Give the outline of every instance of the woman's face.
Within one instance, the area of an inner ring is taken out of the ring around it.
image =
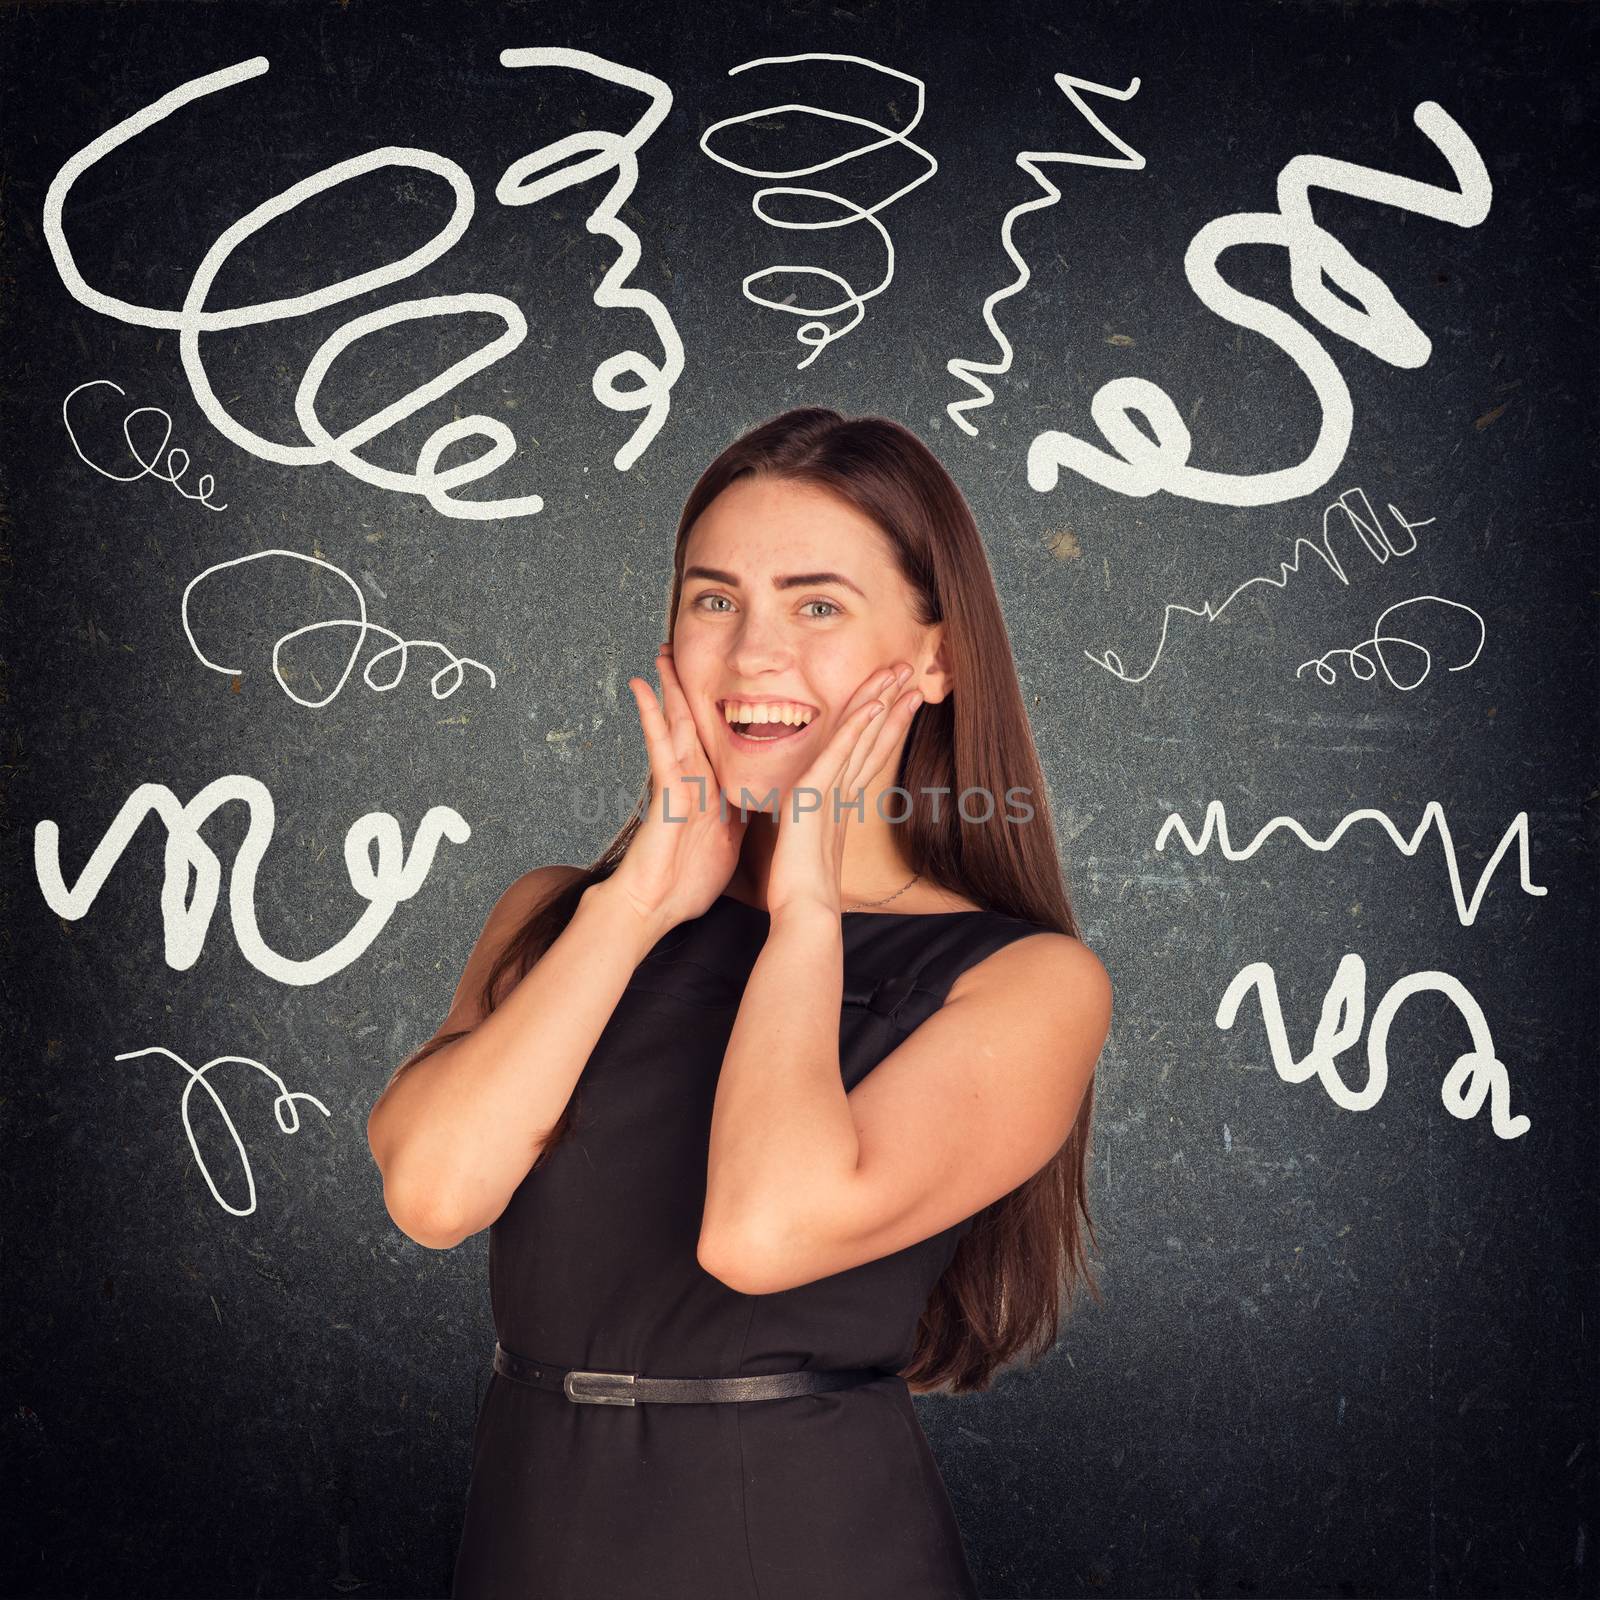
[[[815,485],[757,476],[737,480],[708,506],[689,532],[679,610],[673,626],[673,661],[711,766],[732,804],[747,788],[752,806],[775,787],[785,795],[814,761],[867,676],[902,659],[916,669],[905,687],[920,686],[927,702],[944,699],[946,683],[934,660],[942,629],[915,621],[913,593],[899,572],[882,531],[846,501]],[[776,708],[762,722],[730,724],[724,707],[809,708],[810,723],[784,722]],[[893,754],[882,769],[893,782]]]

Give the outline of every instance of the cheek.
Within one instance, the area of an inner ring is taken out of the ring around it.
[[[865,681],[895,657],[891,646],[876,638],[869,641],[851,640],[848,647],[837,641],[831,649],[824,643],[808,663],[806,679],[826,705],[830,715],[838,716],[862,687]]]
[[[712,686],[718,679],[721,666],[708,654],[703,640],[695,639],[694,630],[679,626],[669,637],[672,644],[672,659],[677,678],[686,696],[692,704],[699,699],[716,692]]]

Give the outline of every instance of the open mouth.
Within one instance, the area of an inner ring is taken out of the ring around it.
[[[819,716],[814,708],[790,702],[767,704],[723,700],[717,703],[717,710],[734,748],[754,750],[804,740]]]

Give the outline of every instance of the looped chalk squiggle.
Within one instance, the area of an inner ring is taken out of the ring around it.
[[[1337,673],[1330,663],[1335,656],[1347,656],[1351,673],[1360,681],[1371,681],[1381,671],[1392,686],[1404,693],[1417,688],[1430,674],[1433,656],[1425,646],[1400,634],[1384,633],[1385,620],[1393,613],[1406,607],[1430,602],[1467,612],[1478,624],[1479,640],[1468,659],[1448,668],[1452,672],[1465,670],[1477,660],[1486,639],[1486,627],[1483,617],[1472,607],[1431,594],[1415,596],[1392,604],[1382,612],[1371,636],[1351,648],[1330,650],[1320,657],[1302,663],[1295,674],[1298,679],[1310,666],[1323,684],[1337,682]],[[1409,682],[1403,682],[1394,674],[1384,646],[1400,647],[1421,657],[1418,674]]]
[[[129,303],[92,287],[79,269],[62,223],[65,202],[78,179],[107,156],[197,100],[252,81],[269,70],[268,58],[259,55],[185,82],[91,141],[62,165],[46,191],[43,230],[62,283],[79,304],[133,326],[177,331],[179,358],[199,410],[224,437],[259,459],[287,466],[332,464],[366,484],[423,498],[440,516],[481,522],[537,514],[545,504],[538,493],[487,500],[458,500],[455,491],[492,475],[515,455],[518,442],[505,422],[486,414],[459,415],[430,433],[418,451],[414,472],[388,468],[362,456],[359,450],[515,351],[527,339],[528,323],[518,304],[501,294],[466,292],[399,300],[352,318],[333,331],[313,353],[294,395],[294,414],[307,443],[293,444],[258,435],[223,404],[202,353],[200,336],[307,316],[408,279],[446,255],[464,235],[477,208],[473,180],[458,163],[427,149],[386,145],[331,164],[256,206],[221,233],[198,265],[178,309]],[[670,391],[683,368],[683,348],[669,313],[657,296],[624,283],[640,259],[638,236],[617,215],[638,182],[637,151],[669,113],[672,97],[666,83],[584,51],[551,48],[502,51],[501,64],[507,68],[568,67],[640,92],[650,103],[626,135],[586,130],[519,158],[502,175],[494,194],[506,206],[525,206],[614,169],[617,176],[584,225],[618,245],[619,255],[592,296],[596,306],[644,311],[664,348],[660,362],[628,349],[602,361],[590,382],[597,399],[613,411],[646,413],[613,460],[618,471],[627,470],[660,430],[670,409]],[[265,228],[317,196],[389,167],[428,173],[449,186],[454,198],[449,218],[435,235],[405,256],[300,294],[222,309],[209,305],[213,285],[233,256]],[[318,414],[319,395],[336,362],[360,342],[401,324],[467,316],[491,316],[503,324],[500,335],[335,435]],[[488,447],[441,470],[443,455],[468,441]],[[589,158],[560,165],[580,150]]]
[[[831,191],[790,184],[772,184],[757,191],[751,202],[756,217],[774,227],[803,230],[833,229],[865,221],[877,232],[885,249],[886,267],[880,283],[859,292],[841,275],[826,268],[803,264],[781,264],[759,269],[743,278],[740,290],[752,303],[785,313],[811,318],[797,330],[797,341],[813,348],[795,370],[807,368],[829,343],[854,329],[864,318],[866,302],[887,289],[894,276],[895,253],[892,238],[876,214],[921,185],[939,169],[935,157],[908,137],[921,120],[925,109],[925,83],[919,78],[855,55],[808,51],[793,55],[757,58],[730,69],[729,77],[758,66],[818,60],[860,65],[914,85],[917,98],[916,111],[904,128],[894,129],[872,119],[800,103],[775,105],[720,120],[705,130],[699,142],[701,150],[714,161],[748,176],[783,179],[810,176],[892,145],[901,146],[927,163],[925,172],[868,208]],[[790,112],[851,124],[883,136],[812,165],[785,170],[746,166],[712,150],[711,137],[724,128]],[[783,273],[823,278],[838,286],[845,298],[826,306],[796,305],[793,293],[780,301],[752,291],[752,285],[763,279]],[[821,201],[838,207],[842,214],[814,222],[788,219],[764,211],[763,202],[773,196],[794,196]],[[823,319],[848,312],[849,320],[836,329]]]
[[[369,632],[382,634],[395,642],[372,657],[363,670],[363,679],[374,692],[386,692],[398,686],[405,673],[409,650],[414,647],[438,650],[451,659],[429,679],[433,698],[442,700],[461,686],[466,666],[476,667],[488,677],[491,688],[496,685],[496,675],[488,666],[471,658],[458,657],[438,640],[407,640],[367,619],[364,595],[359,585],[337,566],[327,560],[280,548],[274,548],[214,564],[192,579],[183,592],[181,605],[183,629],[196,656],[206,667],[233,677],[241,674],[241,669],[223,666],[209,660],[197,645],[188,617],[189,595],[212,572],[269,556],[282,556],[319,566],[343,579],[354,593],[358,615],[354,618],[336,618],[308,624],[281,636],[274,645],[272,660],[274,674],[285,693],[304,707],[319,709],[332,701],[341,692]],[[285,646],[303,635],[330,628],[350,628],[357,631],[348,661],[334,688],[319,701],[299,697],[284,678],[278,662]],[[400,657],[394,679],[382,685],[374,682],[370,673],[381,660],[397,651]],[[454,681],[442,694],[437,684],[447,674],[454,673]]]
[[[253,1058],[227,1055],[214,1058],[198,1069],[167,1047],[153,1046],[117,1054],[114,1059],[121,1062],[149,1055],[161,1055],[178,1064],[188,1075],[181,1102],[181,1115],[193,1156],[216,1202],[233,1216],[248,1216],[256,1210],[256,1184],[246,1149],[230,1114],[206,1075],[214,1067],[225,1064],[238,1064],[253,1067],[275,1081],[280,1092],[273,1101],[273,1112],[281,1131],[289,1135],[300,1131],[300,1117],[295,1101],[304,1100],[329,1118],[328,1108],[308,1092],[290,1091],[281,1076]],[[210,1098],[233,1141],[248,1188],[248,1204],[243,1207],[232,1206],[219,1191],[196,1140],[189,1102],[196,1087],[202,1088]]]

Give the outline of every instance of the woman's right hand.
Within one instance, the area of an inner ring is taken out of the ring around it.
[[[666,713],[643,677],[627,679],[635,698],[650,763],[651,795],[649,806],[616,870],[595,889],[619,896],[659,935],[704,913],[724,890],[739,862],[746,822],[737,807],[724,806],[719,781],[701,743],[693,716],[673,668],[670,649],[664,646],[656,656]]]

